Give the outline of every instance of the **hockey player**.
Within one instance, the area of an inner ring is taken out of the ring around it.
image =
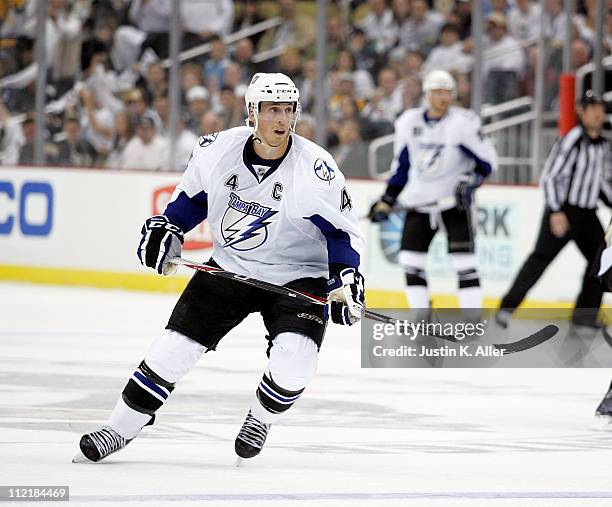
[[[299,91],[286,75],[259,73],[253,77],[245,96],[249,125],[200,137],[184,174],[163,215],[150,217],[144,224],[138,254],[141,263],[167,276],[177,269],[168,260],[181,254],[184,234],[207,218],[213,239],[213,253],[209,263],[229,271],[322,296],[327,293],[330,299],[329,314],[334,323],[350,325],[358,321],[364,312],[364,279],[358,271],[363,242],[344,178],[329,153],[293,132],[300,113]],[[147,425],[153,424],[156,412],[169,397],[178,381],[192,369],[203,353],[215,350],[223,337],[251,313],[260,312],[269,335],[268,362],[243,425],[234,443],[239,458],[250,458],[260,453],[271,425],[294,404],[314,375],[328,315],[322,306],[309,305],[234,281],[197,272],[183,291],[164,331],[154,342],[127,383],[105,427],[81,437],[79,461],[98,461],[127,445]]]
[[[423,84],[427,106],[406,111],[395,121],[394,157],[391,176],[384,194],[371,208],[369,216],[372,222],[380,222],[387,219],[394,205],[398,203],[407,210],[398,262],[406,273],[406,294],[411,308],[429,308],[429,296],[425,272],[426,258],[430,243],[438,230],[445,230],[448,238],[448,249],[453,266],[458,275],[459,299],[461,308],[480,308],[482,303],[477,260],[474,251],[474,235],[471,206],[474,192],[496,167],[496,153],[491,143],[481,135],[481,123],[477,115],[467,109],[451,106],[456,92],[456,83],[447,71],[433,70],[425,78]]]
[[[604,291],[612,292],[612,223],[611,221],[605,234],[605,242],[599,263],[598,276]],[[603,399],[598,406],[596,410],[596,416],[603,422],[602,426],[606,429],[612,429],[612,381],[608,390]],[[603,333],[609,333],[604,326]]]

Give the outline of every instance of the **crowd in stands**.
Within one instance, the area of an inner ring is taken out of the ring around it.
[[[453,73],[458,83],[457,103],[469,108],[474,45],[471,35],[472,0],[367,0],[331,3],[327,21],[326,96],[316,96],[316,39],[315,2],[279,1],[185,0],[181,1],[182,50],[209,43],[210,52],[180,63],[181,108],[175,160],[169,159],[169,37],[173,0],[48,0],[45,43],[48,67],[46,137],[44,147],[45,164],[120,169],[183,170],[198,136],[245,124],[244,93],[254,72],[280,71],[291,77],[301,91],[303,116],[297,128],[301,135],[314,139],[316,128],[313,116],[316,100],[324,100],[329,118],[327,129],[328,145],[348,175],[366,155],[365,141],[393,132],[393,122],[402,111],[422,103],[421,82],[424,72],[441,67]],[[563,0],[546,0],[542,12],[537,1],[525,0],[484,0],[486,57],[483,61],[483,95],[485,103],[496,104],[533,92],[533,74],[541,15],[549,42],[546,107],[556,108],[558,78],[568,13],[563,11]],[[34,163],[35,116],[34,108],[38,67],[35,61],[36,21],[36,0],[0,0],[0,165]],[[579,0],[572,21],[572,65],[575,70],[591,60],[595,35],[595,0]],[[223,37],[274,16],[280,16],[281,24],[228,45]],[[612,49],[612,4],[608,1],[605,29],[605,55]],[[269,53],[270,59],[254,58]]]

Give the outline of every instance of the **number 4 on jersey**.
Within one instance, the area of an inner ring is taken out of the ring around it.
[[[352,201],[347,191],[346,187],[345,186],[342,190],[341,195],[341,212],[352,209]]]
[[[234,174],[227,179],[224,185],[227,187],[229,187],[232,191],[236,191],[239,185],[238,182],[238,175]]]

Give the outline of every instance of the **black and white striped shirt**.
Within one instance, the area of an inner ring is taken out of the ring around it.
[[[553,211],[559,211],[565,203],[583,208],[594,209],[600,196],[607,202],[612,202],[612,166],[610,144],[608,140],[600,136],[596,139],[592,139],[587,136],[582,126],[576,126],[555,143],[546,161],[540,183],[544,190],[546,203]]]

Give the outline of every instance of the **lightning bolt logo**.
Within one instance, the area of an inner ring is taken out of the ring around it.
[[[225,241],[223,245],[224,248],[230,247],[239,251],[251,250],[260,246],[266,241],[268,234],[267,226],[272,223],[272,217],[279,212],[263,207],[256,203],[248,203],[239,199],[238,196],[232,193],[232,199],[222,221],[222,234]],[[254,207],[257,211],[251,211]]]

